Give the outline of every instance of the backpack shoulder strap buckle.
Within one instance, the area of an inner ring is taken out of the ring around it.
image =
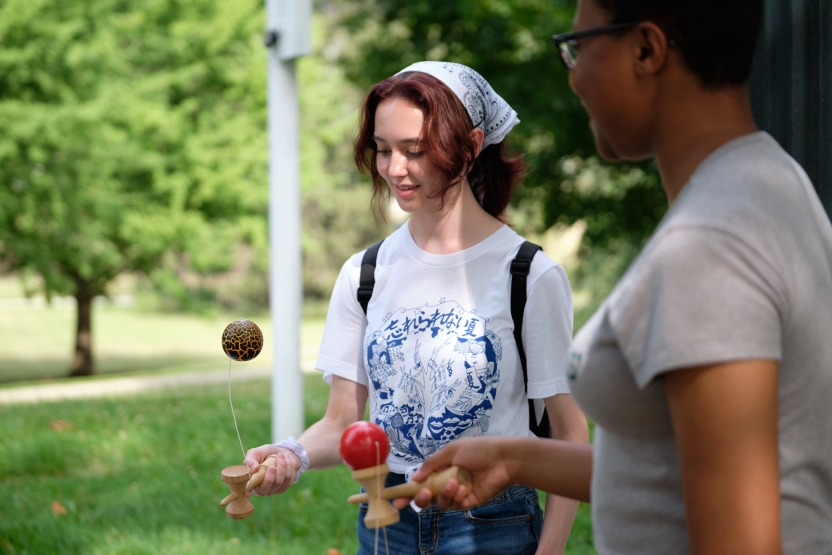
[[[516,258],[512,260],[510,267],[510,273],[513,275],[528,275],[530,271],[531,263],[531,259],[518,259]]]

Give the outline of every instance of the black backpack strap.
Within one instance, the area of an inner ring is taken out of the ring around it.
[[[357,290],[357,299],[360,304],[365,315],[366,315],[369,301],[372,297],[375,281],[374,274],[378,252],[383,240],[368,248],[363,255],[360,275],[359,286]]]
[[[522,340],[522,330],[524,313],[527,297],[527,279],[534,256],[541,247],[526,240],[520,247],[516,256],[510,265],[511,281],[511,313],[514,326],[514,336],[518,351],[523,374],[524,384],[526,388],[528,380],[526,356]],[[548,415],[545,410],[539,425],[535,416],[534,403],[533,399],[528,399],[529,407],[529,428],[536,435],[540,437],[552,437]]]

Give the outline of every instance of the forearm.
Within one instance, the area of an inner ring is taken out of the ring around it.
[[[547,494],[546,508],[541,539],[537,551],[538,555],[563,554],[579,503],[575,500],[553,494]],[[551,425],[553,438],[566,441],[586,444],[589,440],[588,424],[584,415],[570,395],[562,394],[545,399]]]
[[[309,469],[323,469],[339,465],[342,461],[339,450],[340,440],[342,435],[348,426],[362,418],[365,410],[368,394],[365,386],[338,376],[333,377],[327,409],[323,418],[311,426],[299,436],[298,441],[305,449],[310,464]]]
[[[302,433],[298,440],[303,445],[310,462],[309,470],[318,470],[338,466],[342,461],[339,450],[340,439],[344,431],[351,422],[341,421],[324,417]]]
[[[586,443],[551,439],[525,438],[500,438],[500,456],[504,458],[512,482],[543,490],[549,493],[579,501],[589,502],[592,470],[593,446]]]
[[[560,555],[564,553],[573,522],[579,505],[578,501],[548,493],[546,501],[542,533],[536,554],[555,554]]]

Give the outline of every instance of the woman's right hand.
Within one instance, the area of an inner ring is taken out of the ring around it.
[[[302,464],[299,458],[291,450],[267,444],[249,450],[246,454],[244,463],[253,475],[258,471],[262,462],[271,455],[275,455],[275,466],[266,468],[265,474],[261,484],[246,493],[249,497],[253,493],[259,496],[267,496],[285,492],[293,484]]]
[[[489,437],[465,438],[453,441],[426,459],[420,469],[411,476],[411,481],[422,481],[434,472],[455,464],[470,471],[473,485],[471,490],[453,480],[436,498],[436,504],[441,509],[466,509],[481,505],[511,485],[518,484],[540,489],[564,497],[589,502],[592,471],[593,448],[590,443],[530,437]],[[433,497],[429,489],[424,488],[414,496],[415,503],[422,507],[429,505]],[[408,499],[397,499],[394,503],[397,509],[406,506]]]

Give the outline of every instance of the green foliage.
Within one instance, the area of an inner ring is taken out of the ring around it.
[[[522,210],[541,213],[535,226],[539,232],[555,223],[570,224],[583,218],[588,224],[588,243],[599,246],[622,237],[639,245],[649,235],[666,205],[652,163],[613,167],[593,161],[586,162],[599,170],[594,174],[607,185],[594,188],[591,194],[570,187],[571,173],[564,171],[565,162],[581,163],[596,152],[586,113],[577,98],[569,88],[568,75],[551,40],[551,34],[565,32],[570,28],[575,6],[574,0],[525,0],[519,1],[477,0],[418,0],[407,2],[388,0],[331,0],[322,3],[339,14],[345,34],[332,40],[345,43],[340,56],[349,78],[364,88],[397,72],[411,63],[423,60],[444,60],[462,63],[477,69],[518,112],[522,123],[511,133],[510,142],[525,154],[530,176],[514,203]]]
[[[262,2],[231,2],[224,0],[143,1],[138,4],[114,0],[95,3],[11,0],[0,5],[0,34],[4,47],[0,60],[0,259],[10,270],[27,270],[42,275],[46,294],[73,294],[78,279],[88,280],[93,294],[103,294],[114,277],[126,271],[147,274],[154,288],[164,294],[157,306],[202,309],[217,303],[227,307],[267,304],[268,277],[267,222],[266,50],[260,41],[264,18]],[[307,296],[327,297],[341,264],[349,255],[384,235],[369,213],[369,185],[353,168],[351,148],[361,91],[345,79],[326,39],[336,22],[331,16],[316,13],[314,23],[315,52],[297,62],[301,103],[304,280]]]
[[[605,244],[602,248],[595,248],[587,246],[582,248],[581,261],[569,276],[575,299],[574,329],[579,330],[598,308],[638,254],[641,245],[637,245],[629,241],[622,239]]]
[[[602,163],[597,157],[583,158],[574,156],[565,158],[560,163],[562,179],[559,184],[550,190],[550,200],[564,206],[568,213],[579,215],[588,223],[585,235],[589,245],[597,247],[612,247],[623,240],[638,245],[651,233],[666,210],[666,198],[654,169],[635,166],[613,166]]]
[[[377,225],[370,210],[372,187],[370,180],[360,175],[353,162],[352,150],[362,92],[357,86],[347,80],[336,58],[336,47],[328,38],[337,32],[338,21],[329,13],[317,12],[313,20],[313,53],[297,61],[301,116],[301,149],[303,278],[305,295],[312,298],[328,299],[340,268],[349,256],[384,237],[392,230],[384,224]]]
[[[265,50],[260,41],[263,24],[262,2],[217,0],[140,1],[8,0],[0,4],[0,227],[0,264],[23,275],[40,275],[39,286],[48,294],[72,294],[83,279],[93,295],[105,293],[113,277],[126,272],[142,273],[162,296],[156,307],[199,310],[218,305],[236,308],[268,305],[268,261],[266,240],[267,164]],[[326,299],[341,265],[348,256],[387,234],[391,226],[376,226],[369,209],[370,182],[355,171],[351,149],[361,98],[367,87],[412,62],[426,58],[458,61],[479,69],[520,113],[522,121],[510,138],[525,153],[531,174],[514,205],[520,232],[540,231],[555,223],[588,222],[583,254],[622,244],[641,245],[666,206],[652,164],[611,167],[590,157],[595,150],[583,108],[571,90],[549,36],[569,28],[574,1],[419,0],[405,3],[382,0],[318,0],[314,19],[314,53],[297,61],[301,114],[304,286],[307,297]]]
[[[224,271],[235,265],[235,246],[263,247],[265,238],[266,180],[264,52],[257,39],[263,23],[262,3],[251,1],[243,3],[217,0],[145,1],[141,6],[117,0],[90,3],[80,0],[10,0],[0,5],[0,35],[4,47],[0,60],[0,259],[12,269],[31,269],[42,276],[45,293],[72,294],[79,279],[88,283],[93,294],[105,294],[107,285],[118,273],[139,271],[156,278],[176,294],[176,270],[190,270],[203,275]]]

